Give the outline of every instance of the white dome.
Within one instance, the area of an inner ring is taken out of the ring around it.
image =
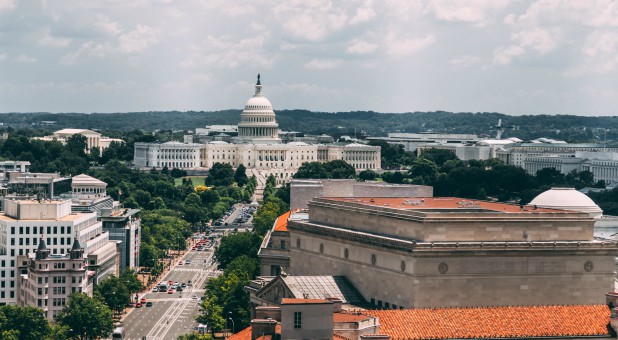
[[[535,205],[539,207],[566,210],[570,210],[589,213],[590,217],[602,216],[602,209],[597,205],[586,195],[572,188],[553,188],[540,194],[531,201],[528,205]]]
[[[250,110],[258,110],[273,111],[272,105],[270,101],[265,97],[260,95],[261,96],[255,96],[249,99],[246,103],[244,109],[245,111]]]

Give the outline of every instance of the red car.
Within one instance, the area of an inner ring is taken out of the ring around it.
[[[141,304],[147,303],[145,302],[147,301],[146,298],[141,298],[140,301]]]
[[[181,261],[177,264],[179,265],[183,265],[183,261]]]
[[[174,281],[170,281],[172,280],[168,281],[168,285],[171,285],[169,286],[173,285]]]
[[[167,293],[169,294],[173,294],[174,290],[173,292],[173,289],[169,289]]]
[[[142,306],[142,304],[140,303],[138,303],[134,306],[137,308],[141,308]]]

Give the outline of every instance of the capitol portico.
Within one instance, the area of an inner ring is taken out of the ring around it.
[[[263,94],[259,74],[254,95],[245,104],[238,127],[238,136],[232,138],[230,143],[223,141],[211,141],[205,144],[173,142],[159,143],[135,143],[134,164],[140,168],[150,168],[209,169],[215,163],[229,164],[235,168],[242,164],[251,172],[267,177],[273,174],[279,183],[289,181],[304,162],[326,162],[334,160],[344,160],[359,170],[378,170],[381,166],[381,151],[380,147],[354,143],[345,145],[335,144],[310,144],[303,142],[283,143],[279,136],[279,127],[270,101]]]

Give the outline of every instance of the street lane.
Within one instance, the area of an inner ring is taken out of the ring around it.
[[[160,340],[175,339],[179,336],[191,332],[198,324],[194,319],[198,312],[200,299],[204,292],[204,286],[210,277],[218,276],[220,272],[216,270],[216,264],[212,263],[214,247],[207,251],[189,251],[181,260],[177,260],[173,269],[161,281],[171,281],[188,284],[190,279],[193,286],[188,286],[181,292],[170,294],[166,292],[148,292],[139,297],[154,303],[152,307],[135,308],[124,318],[123,323],[125,330],[125,339],[134,339],[141,340],[145,336],[147,340]],[[188,265],[184,264],[188,259],[192,263]],[[182,259],[184,265],[178,265]],[[192,298],[195,293],[197,299]]]

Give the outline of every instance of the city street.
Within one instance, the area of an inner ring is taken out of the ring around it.
[[[140,340],[145,337],[150,340],[175,339],[179,336],[190,332],[198,325],[194,318],[198,313],[200,299],[204,292],[204,286],[208,279],[219,274],[212,262],[214,247],[207,251],[189,251],[182,259],[176,260],[175,267],[166,275],[162,281],[171,281],[189,284],[189,280],[193,286],[188,286],[181,292],[170,294],[166,292],[148,292],[139,296],[153,303],[152,307],[135,308],[124,318],[123,323],[125,330],[125,339],[135,339]],[[188,265],[177,265],[181,260],[192,262]],[[192,297],[197,294],[197,298]]]

